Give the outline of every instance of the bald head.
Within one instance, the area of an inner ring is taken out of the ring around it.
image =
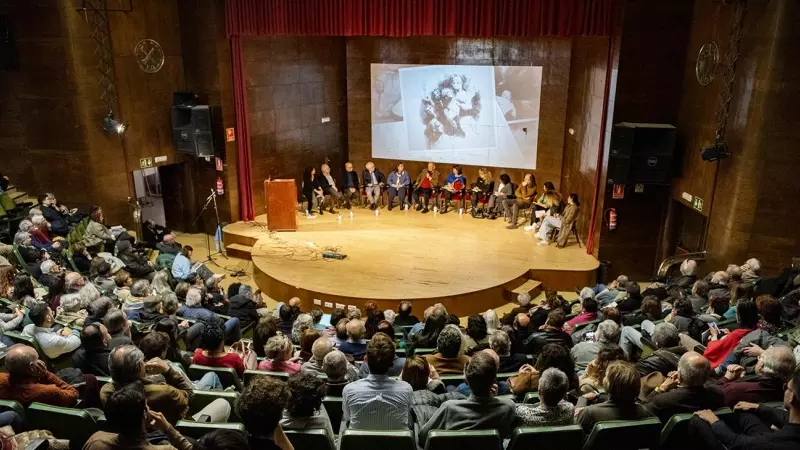
[[[172,234],[167,234],[162,238],[163,242],[167,244],[171,244],[175,242],[175,236]]]
[[[500,359],[498,353],[494,350],[490,348],[491,349],[485,349],[480,351],[489,355],[494,359],[496,364],[499,369]]]
[[[331,340],[326,337],[321,337],[314,341],[312,348],[312,354],[314,358],[318,363],[322,362],[326,355],[332,351],[333,347]]]
[[[530,318],[527,314],[523,313],[519,313],[516,317],[515,321],[519,328],[526,328],[529,326],[530,322]]]
[[[711,369],[709,361],[701,354],[692,351],[684,354],[680,359],[677,367],[680,379],[681,386],[692,387],[702,386],[707,380]]]
[[[431,306],[427,308],[426,308],[423,313],[423,318],[426,319],[431,315],[435,307]]]
[[[289,300],[288,305],[293,308],[299,308],[300,306],[301,301],[298,297],[294,297]]]
[[[33,347],[21,344],[11,346],[5,357],[5,367],[10,376],[15,377],[29,377],[33,372],[33,366],[39,359],[37,352]]]

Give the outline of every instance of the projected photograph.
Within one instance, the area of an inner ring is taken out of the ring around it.
[[[412,160],[531,169],[536,168],[536,161],[542,68],[536,67],[433,65],[435,66],[373,64],[371,68],[372,96],[372,144],[374,157],[401,160]]]

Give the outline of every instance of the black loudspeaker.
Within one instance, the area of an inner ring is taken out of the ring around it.
[[[194,134],[192,120],[192,107],[173,106],[171,110],[171,115],[173,135],[173,142],[175,143],[177,151],[182,153],[195,154]]]
[[[628,123],[615,124],[612,132],[608,170],[608,183],[621,184],[637,183],[646,184],[669,184],[672,172],[676,135],[675,126],[663,124]]]
[[[179,93],[175,93],[174,101],[185,104],[173,106],[171,112],[173,139],[177,152],[192,154],[203,157],[210,157],[215,155],[212,131],[210,108],[206,105],[189,106],[184,103],[191,103],[191,99],[185,96],[181,98],[176,97]]]
[[[198,133],[195,133],[195,143],[196,155],[200,157],[212,157],[215,155],[214,150],[213,138],[211,132],[202,132]]]

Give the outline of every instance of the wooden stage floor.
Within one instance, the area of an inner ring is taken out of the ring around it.
[[[572,240],[566,248],[538,246],[534,233],[507,229],[503,220],[480,220],[453,212],[435,215],[396,209],[392,211],[381,210],[379,216],[366,209],[355,208],[353,219],[343,209],[341,223],[334,214],[326,214],[312,221],[299,215],[299,229],[295,232],[268,233],[265,216],[258,216],[255,222],[239,222],[226,226],[223,231],[226,246],[250,252],[256,283],[267,295],[277,300],[300,297],[304,307],[321,306],[328,312],[331,306],[362,306],[365,301],[374,300],[383,308],[395,309],[398,301],[411,300],[419,314],[424,307],[440,302],[455,314],[466,315],[504,304],[510,299],[510,291],[531,279],[541,281],[546,289],[567,290],[592,283],[599,262]],[[320,254],[330,248],[348,256],[343,260],[325,260]]]

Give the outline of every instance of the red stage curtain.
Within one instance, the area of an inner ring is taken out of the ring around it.
[[[509,36],[523,37],[554,36],[609,35],[611,31],[611,14],[613,0],[226,0],[226,28],[229,36],[319,35],[354,36],[469,36],[476,37]]]
[[[242,45],[240,36],[231,36],[231,45],[235,109],[236,115],[236,130],[238,183],[240,198],[240,210],[241,220],[254,220],[254,214],[251,167],[251,148],[249,130],[249,120],[242,54]]]

